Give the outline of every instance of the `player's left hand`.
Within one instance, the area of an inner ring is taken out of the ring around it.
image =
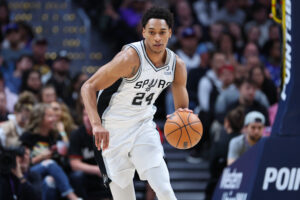
[[[188,112],[193,113],[193,110],[191,110],[188,108],[179,108],[174,112]],[[170,114],[166,116],[168,117],[166,118],[168,118],[172,115],[174,114]]]

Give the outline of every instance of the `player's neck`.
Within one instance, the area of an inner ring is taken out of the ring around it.
[[[157,53],[159,52],[154,52],[145,44],[146,53],[148,57],[151,61],[156,67],[160,67],[164,65],[165,65],[167,54],[167,52],[165,48],[162,52]]]

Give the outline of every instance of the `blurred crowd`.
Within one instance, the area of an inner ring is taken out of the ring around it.
[[[193,163],[199,163],[204,160],[209,160],[213,182],[211,188],[213,188],[222,170],[226,166],[230,140],[236,136],[246,135],[250,133],[247,115],[255,111],[260,113],[255,115],[265,127],[259,132],[260,136],[269,136],[277,109],[278,96],[281,84],[281,33],[280,26],[274,23],[270,17],[271,0],[172,0],[165,1],[155,0],[110,0],[106,1],[88,0],[72,0],[78,5],[84,8],[91,19],[93,26],[116,53],[123,45],[142,39],[140,19],[145,10],[154,5],[162,6],[170,9],[174,14],[175,22],[172,35],[168,47],[184,60],[188,73],[187,85],[190,101],[190,107],[202,120],[204,132],[201,142],[191,151],[187,161]],[[87,74],[79,73],[71,78],[70,71],[72,61],[64,50],[57,49],[57,57],[53,60],[46,57],[48,42],[47,38],[36,36],[30,24],[23,21],[13,21],[6,1],[0,1],[0,134],[1,146],[10,148],[21,146],[25,149],[15,164],[8,178],[7,174],[1,175],[1,188],[6,181],[15,183],[13,192],[8,187],[9,195],[23,191],[17,188],[29,181],[32,193],[23,195],[31,195],[29,199],[34,199],[34,193],[38,200],[41,195],[45,199],[56,199],[60,197],[71,199],[99,197],[109,198],[109,193],[104,189],[99,191],[101,174],[93,158],[91,127],[80,98],[80,86],[89,78]],[[156,103],[158,111],[155,117],[158,121],[164,120],[166,115],[174,111],[172,104],[172,96],[170,90],[163,93]],[[212,193],[213,189],[208,188],[207,197]],[[246,141],[246,145],[253,146],[252,141]],[[250,117],[250,122],[254,123],[256,118]],[[37,185],[40,180],[43,187]]]

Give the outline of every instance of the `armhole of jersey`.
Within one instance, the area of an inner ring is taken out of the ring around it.
[[[140,63],[139,68],[135,75],[133,77],[129,78],[123,78],[125,81],[131,83],[137,80],[139,77],[141,73],[142,69],[141,70],[142,66],[142,58],[138,50],[134,45],[130,44],[126,45],[121,49],[123,50],[128,49],[130,47],[134,49],[137,53],[139,57]]]
[[[174,81],[176,69],[176,65],[177,61],[176,55],[177,54],[173,53],[174,59],[172,68],[173,74],[173,81]]]

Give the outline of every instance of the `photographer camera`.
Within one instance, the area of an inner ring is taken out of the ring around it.
[[[30,160],[30,150],[27,148],[22,146],[16,147],[5,147],[0,146],[0,199],[11,200],[24,200],[29,199],[36,200],[40,199],[41,190],[39,186],[41,182],[41,178],[37,173],[29,172]]]

